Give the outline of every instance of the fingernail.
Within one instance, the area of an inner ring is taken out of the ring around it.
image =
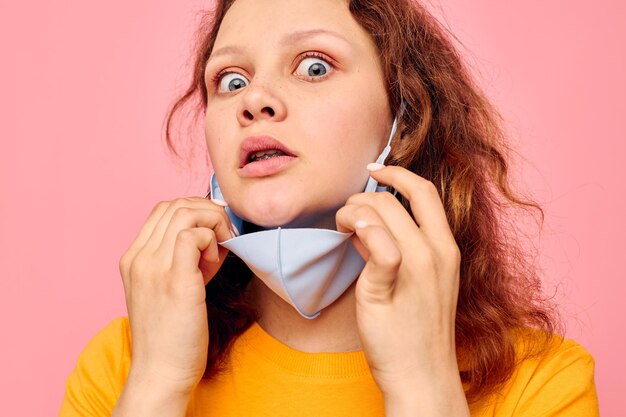
[[[239,236],[239,232],[236,227],[232,224],[231,225],[231,233],[233,238]]]
[[[223,200],[219,199],[212,199],[211,201],[216,204],[223,207],[227,207],[228,205],[228,203]]]
[[[377,163],[369,163],[366,168],[371,172],[372,171],[377,171],[385,167],[385,165]]]
[[[368,223],[366,221],[362,220],[358,220],[355,224],[356,228],[362,229],[368,226]]]

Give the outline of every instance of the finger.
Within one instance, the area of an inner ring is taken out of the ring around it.
[[[219,270],[224,262],[229,251],[228,249],[218,244],[217,245],[217,262],[215,259],[213,253],[208,253],[208,249],[202,252],[200,258],[199,264],[199,268],[202,272],[205,278],[205,285],[209,280],[209,278],[214,276]]]
[[[223,217],[218,211],[224,209],[213,208],[203,209],[184,207],[180,207],[173,214],[162,241],[156,251],[165,257],[173,253],[174,248],[179,232],[185,229],[203,227],[211,229],[214,233],[217,241],[222,241],[227,240],[233,237],[231,230]],[[214,258],[210,257],[206,259],[210,261]]]
[[[357,236],[369,253],[369,257],[357,283],[357,295],[362,301],[373,303],[389,303],[392,299],[399,267],[402,261],[402,256],[394,241],[385,228],[377,225],[368,225],[365,223],[360,223],[355,232]]]
[[[385,222],[378,212],[374,208],[367,204],[346,204],[337,211],[335,217],[337,231],[344,233],[356,231],[357,227],[356,223],[360,220],[365,221],[371,225],[377,225],[383,227],[387,227]]]
[[[165,233],[169,228],[175,213],[177,217],[185,214],[185,209],[209,209],[213,210],[220,215],[223,220],[223,225],[227,225],[227,228],[221,227],[216,232],[217,238],[226,240],[232,237],[230,233],[230,221],[223,207],[211,202],[210,200],[196,198],[196,199],[180,198],[173,201],[164,212],[154,228],[151,235],[145,245],[145,249],[155,253],[161,245],[165,237]],[[177,229],[180,230],[184,228],[193,227],[193,225],[188,223],[184,223]],[[174,240],[170,235],[170,242]],[[182,210],[180,213],[176,214],[178,210]],[[173,246],[170,244],[170,248]]]
[[[420,234],[420,230],[414,219],[413,219],[399,201],[390,192],[379,192],[377,193],[360,193],[352,195],[347,201],[346,205],[366,206],[370,207],[378,213],[388,228],[393,238],[401,245],[411,245],[416,235]]]
[[[364,205],[348,205],[339,209],[335,216],[337,231],[346,233],[347,232],[355,232],[360,222],[364,223],[386,228],[385,223],[376,211],[372,207]],[[360,241],[357,235],[353,235],[352,242],[360,256],[367,261],[369,258],[369,253]]]
[[[211,229],[203,227],[195,227],[193,228],[179,230],[176,235],[171,268],[173,278],[174,277],[180,278],[180,282],[172,283],[175,285],[193,284],[193,279],[200,276],[199,266],[201,253],[207,251],[211,259],[217,260],[218,256],[218,248],[214,231]],[[203,274],[203,285],[206,285],[213,275]],[[192,280],[186,282],[184,280]]]
[[[384,228],[388,234],[402,253],[421,253],[428,248],[425,238],[408,214],[400,204],[399,209],[403,211],[400,214],[406,218],[408,222],[408,226],[397,226],[393,215],[387,215],[387,212],[369,204],[348,204],[338,210],[336,216],[337,230],[341,232],[346,232],[357,231],[359,224],[365,224]],[[363,251],[365,248],[359,244],[359,240],[353,240],[355,247],[361,256],[366,260],[367,252]],[[366,199],[366,203],[371,203],[371,199]],[[393,227],[400,228],[394,232]]]
[[[123,277],[129,277],[129,272],[130,262],[135,258],[137,254],[146,244],[154,229],[166,210],[170,205],[172,201],[161,201],[155,205],[142,226],[140,230],[131,244],[125,252],[120,260],[120,271]]]
[[[369,172],[371,176],[380,183],[391,186],[401,194],[409,201],[412,213],[421,230],[430,237],[452,236],[443,204],[437,189],[433,183],[421,177],[406,169],[396,166],[386,166],[384,168]]]

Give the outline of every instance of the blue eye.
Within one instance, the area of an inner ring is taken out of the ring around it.
[[[238,89],[242,88],[248,85],[248,80],[240,74],[236,73],[227,73],[220,79],[218,91],[223,92],[234,91]]]
[[[306,58],[301,61],[296,71],[299,75],[303,75],[309,77],[321,77],[325,75],[330,71],[331,67],[329,63],[319,58],[314,58]]]

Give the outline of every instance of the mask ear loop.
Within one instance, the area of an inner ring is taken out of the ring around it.
[[[384,164],[385,161],[391,150],[391,142],[395,134],[397,129],[398,121],[403,114],[408,104],[403,98],[398,112],[394,119],[390,135],[386,146],[376,161],[376,163],[380,164]],[[387,191],[389,187],[377,185],[374,192],[382,192]],[[366,190],[370,189],[375,181],[371,176],[366,187]],[[394,197],[397,195],[397,191],[394,188],[393,193]]]
[[[397,129],[398,121],[401,117],[407,105],[407,101],[403,99],[399,110],[397,115],[394,119],[390,136],[387,144],[383,151],[379,157],[376,162],[377,163],[383,164],[391,150],[391,142],[395,134]]]
[[[215,173],[213,173],[210,178],[209,190],[206,194],[204,198],[206,199],[209,195],[211,200],[214,198],[223,199],[222,193],[218,182]],[[228,205],[225,209],[226,213],[230,219],[233,230],[236,236],[240,235],[240,230],[243,230],[243,219],[236,215]]]

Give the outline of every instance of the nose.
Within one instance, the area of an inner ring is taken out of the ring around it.
[[[284,119],[286,115],[286,106],[282,99],[275,94],[266,84],[256,84],[252,83],[246,87],[243,93],[238,114],[239,123],[243,126],[247,126],[251,124],[262,120],[278,122]]]

